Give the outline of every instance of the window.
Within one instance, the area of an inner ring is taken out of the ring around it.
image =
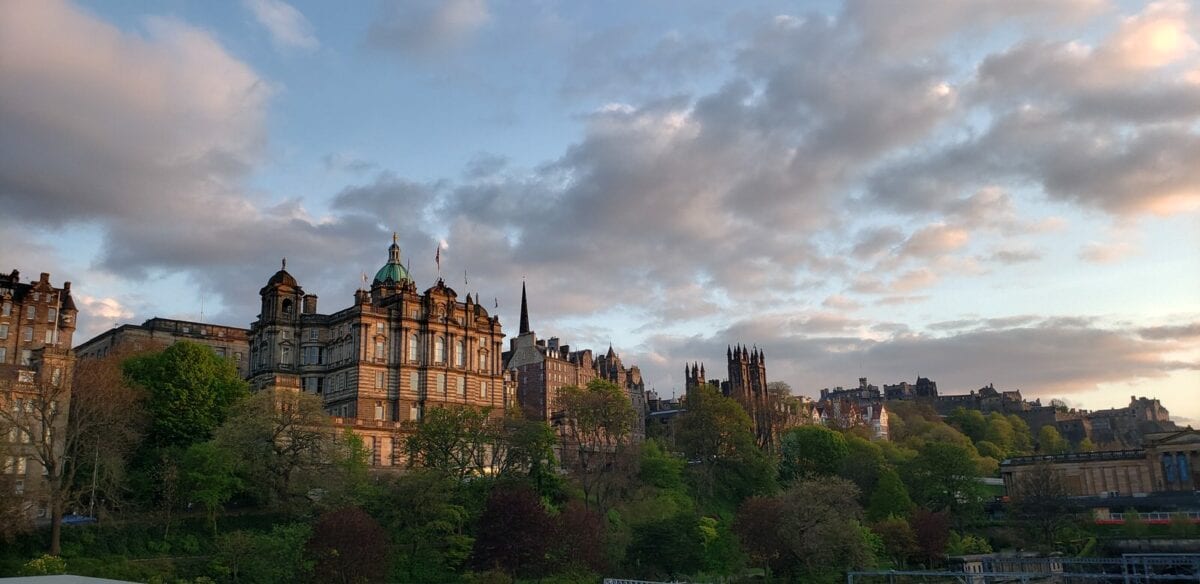
[[[12,410],[14,413],[18,413],[22,410],[23,406],[23,399],[18,398],[13,401],[13,405]]]
[[[303,364],[314,365],[320,363],[320,347],[310,347],[312,346],[303,348]]]
[[[9,331],[9,324],[0,324],[0,339],[7,339]]]
[[[62,369],[59,367],[55,367],[52,372],[52,385],[56,386],[60,385],[62,377]]]
[[[291,348],[284,346],[286,347],[281,347],[280,355],[281,353],[281,364],[286,365],[290,365],[292,362]]]
[[[12,308],[12,303],[7,301],[0,305],[0,316],[11,316]]]
[[[53,336],[54,330],[48,329],[44,331],[44,344],[53,344]]]
[[[455,365],[458,367],[465,367],[465,344],[463,340],[458,340],[455,345]]]
[[[414,421],[418,421],[420,418],[420,410],[418,405],[414,404],[410,406],[410,420]]]
[[[33,339],[33,332],[34,332],[32,327],[27,326],[23,328],[22,333],[23,337],[23,341],[27,342],[31,342]]]
[[[385,324],[381,322],[377,322],[379,323],[376,323],[376,334],[383,335],[385,331]]]
[[[319,330],[314,328],[309,331],[309,341],[319,341]]]
[[[3,347],[0,347],[0,364],[7,363],[7,348]]]
[[[465,377],[458,377],[457,380],[457,394],[459,398],[465,399],[466,395],[466,381]]]
[[[386,358],[385,347],[385,341],[376,341],[375,346],[375,358],[381,360]]]
[[[487,350],[480,350],[478,353],[478,367],[479,371],[485,372],[489,371],[488,354]]]
[[[376,401],[374,409],[375,413],[375,420],[384,420],[384,408],[381,402]]]
[[[18,364],[26,366],[30,365],[32,361],[32,351],[28,349],[23,349],[21,352],[20,363]]]
[[[409,337],[408,346],[408,357],[409,361],[414,362],[418,361],[419,347],[419,339],[418,335],[414,333]]]
[[[488,381],[480,381],[480,398],[487,399],[488,397]]]
[[[380,371],[376,372],[375,381],[375,385],[376,389],[383,389],[385,386],[385,372]]]
[[[437,336],[435,339],[435,363],[446,363],[446,352],[445,339],[441,336]]]
[[[36,307],[32,305],[26,307],[26,319],[31,320],[36,319]]]
[[[57,310],[54,308],[49,308],[47,312],[48,317],[46,321],[52,323],[56,322],[57,314]]]
[[[420,387],[420,379],[419,372],[414,371],[410,373],[410,389],[414,392],[419,392],[421,388]]]
[[[439,393],[443,396],[445,396],[447,391],[446,381],[446,377],[444,373],[437,373],[437,388]]]

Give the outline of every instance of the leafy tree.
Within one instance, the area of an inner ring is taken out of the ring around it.
[[[338,437],[318,395],[295,392],[261,391],[240,401],[234,413],[215,433],[217,445],[237,456],[239,476],[259,499],[271,503],[286,503],[295,498],[303,498],[311,485],[296,483],[299,476],[314,477],[336,459]]]
[[[1069,442],[1065,440],[1054,426],[1048,425],[1043,425],[1038,433],[1038,451],[1044,454],[1062,454],[1068,452],[1070,448]]]
[[[586,570],[592,572],[602,572],[607,569],[608,561],[605,551],[606,524],[603,517],[594,510],[588,508],[579,501],[575,500],[567,503],[553,521],[553,542],[550,561],[551,566],[565,567]]]
[[[332,582],[342,584],[362,584],[383,582],[389,568],[389,544],[387,532],[372,518],[360,509],[351,507],[323,513],[313,527],[312,534],[305,547],[306,556],[314,560],[314,577],[321,582]]]
[[[61,519],[67,507],[86,501],[94,506],[93,492],[114,492],[113,485],[122,477],[126,462],[140,435],[143,424],[143,393],[125,382],[118,367],[125,354],[115,354],[105,359],[90,359],[79,361],[70,379],[56,378],[47,370],[26,391],[9,393],[8,400],[22,399],[24,407],[0,407],[0,436],[20,433],[24,438],[20,454],[42,470],[50,518],[49,554],[56,557],[61,551]]]
[[[839,578],[845,569],[865,567],[873,562],[872,548],[858,521],[861,517],[857,489],[852,482],[834,476],[798,481],[775,498],[780,502],[776,508],[753,498],[744,504],[735,523],[735,529],[751,557],[760,561],[773,559],[773,571],[801,581],[816,581]],[[778,512],[772,522],[765,517],[767,511]],[[778,543],[766,543],[775,538]]]
[[[1015,437],[1013,426],[1003,414],[994,412],[988,416],[984,440],[976,440],[976,446],[985,441],[995,445],[1001,454],[1000,456],[994,456],[992,458],[1003,459],[1014,449]]]
[[[837,431],[821,426],[810,425],[797,427],[787,431],[782,438],[780,470],[781,478],[786,481],[836,474],[841,470],[850,453],[846,437]]]
[[[871,495],[866,514],[869,521],[882,521],[892,516],[904,518],[916,507],[899,475],[892,468],[885,468],[881,473],[874,490]]]
[[[978,479],[978,468],[970,449],[959,444],[930,442],[921,449],[910,470],[914,498],[923,506],[936,511],[947,510],[956,520],[964,521],[981,509],[984,494],[982,486]]]
[[[984,440],[988,427],[988,422],[980,411],[966,408],[960,406],[953,411],[946,419],[947,423],[951,424],[968,437],[974,442]]]
[[[975,444],[977,450],[980,456],[997,460],[1002,460],[1007,457],[1006,451],[990,441],[984,440]]]
[[[233,453],[210,441],[191,445],[185,453],[180,464],[181,482],[185,499],[198,503],[204,507],[215,536],[217,531],[216,516],[223,506],[240,488],[241,482],[235,474],[236,462]]]
[[[1069,498],[1069,494],[1058,473],[1049,464],[1041,463],[1019,475],[1010,494],[1009,511],[1012,517],[1024,525],[1031,533],[1033,541],[1041,545],[1045,550],[1053,549],[1057,534],[1066,524],[1068,518],[1076,511]]]
[[[304,580],[312,568],[312,561],[304,557],[304,547],[311,534],[311,527],[301,524],[275,525],[269,533],[246,531],[236,531],[222,536],[218,539],[214,559],[214,568],[234,583],[261,584],[286,584]]]
[[[676,442],[693,464],[688,469],[702,499],[712,500],[732,508],[751,495],[771,493],[775,488],[775,466],[770,458],[757,447],[749,416],[735,400],[723,396],[715,389],[704,385],[688,395],[687,412],[679,417]]]
[[[1009,414],[1007,418],[1013,430],[1013,442],[1011,455],[1021,455],[1033,452],[1033,438],[1028,424],[1016,414]]]
[[[983,537],[967,533],[960,535],[958,532],[950,531],[947,542],[947,554],[951,556],[955,556],[992,553],[993,549],[987,540]]]
[[[875,523],[870,527],[882,540],[885,551],[893,566],[903,568],[907,566],[910,559],[918,554],[920,550],[915,532],[906,519],[894,515]]]
[[[559,389],[558,402],[563,412],[563,460],[582,487],[585,503],[606,509],[610,490],[621,477],[621,473],[615,472],[620,464],[631,455],[625,449],[630,443],[635,413],[624,389],[607,380],[593,379],[583,388],[569,386]]]
[[[922,508],[915,511],[910,522],[916,536],[919,551],[918,556],[921,562],[929,569],[943,564],[949,540],[950,528],[950,518],[946,511],[935,512]]]
[[[544,576],[552,567],[550,555],[554,524],[537,494],[529,486],[515,484],[498,486],[490,495],[483,513],[480,518],[471,563],[479,570],[495,569],[520,578]]]
[[[627,553],[627,561],[634,572],[644,577],[663,578],[675,580],[686,574],[695,572],[704,561],[704,542],[699,527],[699,518],[690,513],[680,513],[673,516],[658,520],[641,523],[633,527],[633,537]]]
[[[854,482],[864,497],[874,492],[877,482],[884,471],[886,464],[882,449],[877,443],[862,437],[850,435],[846,437],[846,444],[849,452],[837,474]]]
[[[383,488],[367,509],[390,533],[395,544],[392,550],[394,561],[393,581],[406,582],[448,582],[457,579],[457,574],[470,556],[474,541],[467,533],[469,512],[457,497],[459,483],[441,473],[429,470],[415,470],[397,477]]]
[[[185,448],[193,443],[205,441],[226,418],[232,405],[248,393],[248,386],[241,378],[231,361],[218,356],[208,347],[182,340],[160,352],[134,356],[124,362],[124,374],[129,381],[147,390],[149,397],[146,403],[150,423],[145,444],[151,448],[177,446]]]
[[[1148,526],[1144,520],[1142,520],[1140,515],[1136,508],[1130,507],[1123,510],[1123,520],[1124,518],[1123,530],[1126,535],[1133,538],[1140,538],[1145,537],[1148,531]]]
[[[1076,452],[1092,452],[1096,450],[1096,446],[1090,438],[1085,436],[1079,443],[1076,448]]]
[[[779,497],[758,497],[748,498],[738,510],[733,528],[752,564],[763,568],[769,578],[773,569],[781,568],[789,552],[782,539],[777,536],[777,522],[785,511],[785,504]]]

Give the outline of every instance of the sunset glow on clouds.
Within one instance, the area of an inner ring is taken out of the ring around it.
[[[74,282],[86,333],[158,315],[246,326],[256,317],[257,291],[286,255],[289,269],[329,312],[348,305],[361,273],[379,268],[394,230],[421,288],[434,283],[434,250],[441,246],[442,273],[457,290],[498,298],[502,322],[513,332],[521,280],[528,282],[534,329],[579,347],[612,345],[663,394],[682,389],[681,363],[701,359],[720,372],[726,343],[756,343],[766,351],[769,375],[807,394],[865,376],[878,384],[929,376],[952,394],[988,384],[1092,408],[1123,405],[1131,394],[1159,396],[1174,415],[1200,421],[1200,47],[1200,14],[1187,2],[1124,3],[1095,0],[932,2],[919,12],[902,3],[644,3],[390,2],[345,8],[314,1],[178,2],[148,14],[145,3],[16,1],[0,3],[0,218],[8,244],[0,248],[0,267]]]

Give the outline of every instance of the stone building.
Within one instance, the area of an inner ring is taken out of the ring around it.
[[[1108,451],[1019,457],[1004,460],[1001,464],[1001,474],[1008,492],[1012,493],[1025,474],[1035,469],[1037,464],[1048,464],[1059,477],[1069,495],[1076,497],[1140,497],[1157,493],[1192,493],[1200,488],[1200,432],[1189,428],[1183,430],[1146,434],[1141,448]]]
[[[775,447],[782,432],[791,427],[814,423],[814,410],[812,402],[806,398],[784,393],[773,393],[768,387],[764,352],[756,347],[748,349],[740,344],[736,346],[727,346],[727,380],[707,379],[704,363],[693,363],[685,366],[685,384],[686,390],[683,406],[686,410],[686,395],[701,386],[710,386],[738,402],[750,417],[757,444],[761,447],[770,450]]]
[[[306,293],[284,265],[260,291],[261,311],[249,330],[249,381],[253,389],[302,391],[320,396],[325,408],[340,426],[352,427],[373,453],[373,465],[392,466],[401,462],[400,434],[406,422],[419,421],[428,408],[451,406],[490,408],[493,416],[502,416],[508,403],[501,353],[504,337],[498,317],[492,315],[469,294],[463,299],[440,279],[421,294],[401,261],[401,251],[393,236],[386,263],[377,272],[369,288],[355,291],[352,305],[329,315],[317,312],[317,296]]]
[[[43,474],[34,457],[35,440],[30,431],[48,418],[54,427],[51,436],[62,436],[67,417],[57,412],[65,412],[71,395],[74,364],[74,355],[71,349],[72,337],[76,327],[77,310],[71,296],[69,281],[59,289],[50,284],[49,274],[43,272],[37,281],[22,283],[15,269],[8,275],[0,275],[0,406],[7,415],[0,417],[0,473],[4,486],[23,496],[25,508],[33,517],[46,517],[47,511]],[[63,444],[51,444],[60,450]]]
[[[249,375],[249,329],[212,324],[155,317],[145,321],[141,325],[125,324],[106,331],[76,347],[75,351],[77,358],[100,358],[116,351],[134,351],[160,349],[180,341],[187,341],[209,346],[217,355],[231,360],[243,378]]]
[[[517,337],[510,339],[510,348],[503,356],[505,367],[512,375],[516,390],[517,403],[527,418],[545,421],[556,426],[564,423],[562,409],[556,402],[558,391],[567,386],[583,387],[594,378],[606,379],[624,389],[635,412],[635,424],[632,432],[634,440],[640,441],[645,435],[645,418],[647,410],[645,386],[639,368],[635,366],[626,368],[617,354],[610,345],[605,354],[595,358],[590,349],[574,351],[555,336],[542,341],[530,327],[527,294],[523,283],[522,288],[520,327]]]
[[[895,392],[896,386],[886,386],[882,394],[878,387],[869,383],[865,377],[859,379],[859,387],[846,389],[839,386],[833,389],[824,388],[820,392],[820,397],[816,405],[816,415],[820,423],[827,426],[842,429],[865,427],[869,429],[872,439],[889,439],[889,414],[887,409],[885,396],[888,391]]]

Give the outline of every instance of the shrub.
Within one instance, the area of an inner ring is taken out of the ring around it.
[[[66,568],[66,561],[60,557],[45,554],[24,564],[21,571],[22,575],[29,576],[65,574]]]

